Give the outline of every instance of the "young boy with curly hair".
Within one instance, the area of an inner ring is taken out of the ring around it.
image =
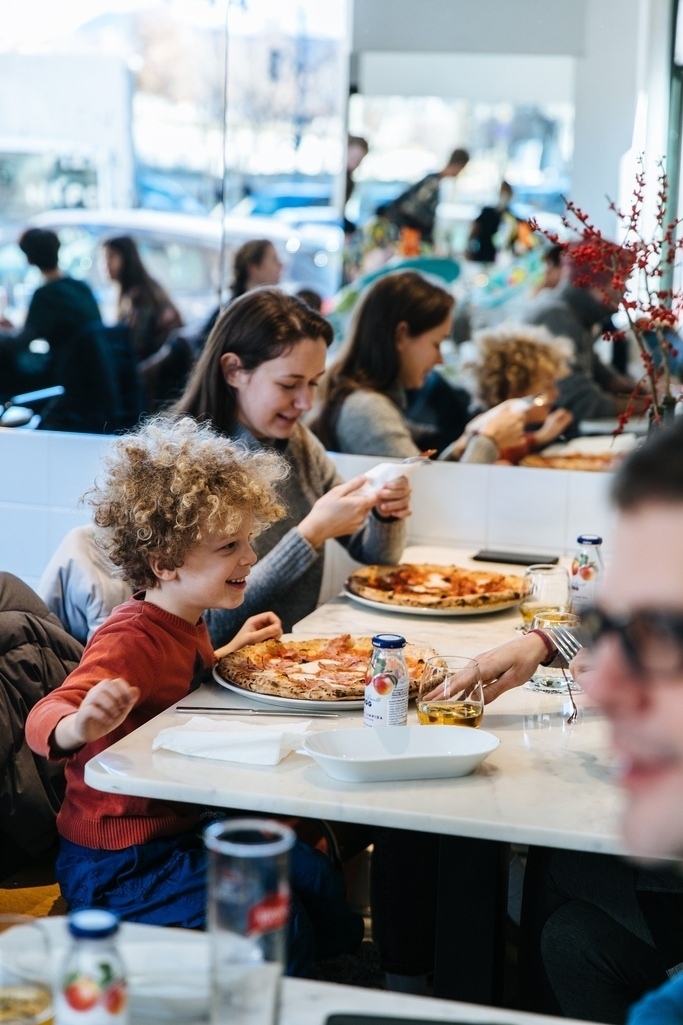
[[[102,544],[123,575],[138,590],[130,600],[116,608],[87,644],[80,665],[61,686],[35,705],[26,721],[26,737],[33,751],[53,759],[65,759],[66,795],[57,822],[61,842],[55,873],[69,908],[97,905],[112,908],[127,920],[200,928],[205,921],[205,857],[198,827],[199,809],[187,804],[94,791],[83,782],[86,762],[192,691],[211,668],[216,657],[201,613],[207,608],[234,608],[242,602],[248,574],[256,559],[249,539],[284,513],[275,496],[275,484],[287,473],[284,462],[275,452],[250,452],[230,444],[207,425],[185,418],[175,422],[158,417],[117,441],[108,455],[106,474],[87,495]],[[333,893],[330,902],[344,951],[360,943],[362,927],[346,906],[336,880],[327,880]],[[280,634],[280,622],[272,612],[250,618],[221,653]],[[310,861],[315,852],[298,844],[293,856],[293,877],[303,902],[313,874],[325,881],[325,866]],[[290,970],[304,972],[316,941],[307,921],[298,929],[299,949],[290,954]]]

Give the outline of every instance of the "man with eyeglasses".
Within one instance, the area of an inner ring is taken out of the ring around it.
[[[651,439],[625,462],[615,479],[612,496],[618,512],[608,565],[597,594],[597,607],[583,617],[583,629],[590,644],[572,667],[583,688],[608,716],[617,762],[617,776],[626,796],[621,829],[627,846],[639,860],[683,856],[683,422]],[[534,991],[535,1009],[602,1021],[644,1025],[683,1023],[683,928],[683,876],[672,862],[650,860],[647,867],[602,855],[531,849],[527,867],[522,976]],[[529,634],[478,657],[490,699],[529,678],[537,663],[552,654],[547,638]]]

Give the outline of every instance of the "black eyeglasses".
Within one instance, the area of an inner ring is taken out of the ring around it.
[[[610,615],[598,608],[589,608],[581,615],[581,629],[591,646],[597,643],[604,637],[612,634],[618,637],[625,657],[636,672],[649,675],[673,675],[683,672],[683,613],[665,610],[639,610],[627,615]]]

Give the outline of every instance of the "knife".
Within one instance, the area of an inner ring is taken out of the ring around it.
[[[185,706],[177,705],[173,710],[178,713],[200,713],[234,715],[253,716],[282,716],[306,718],[339,718],[339,713],[334,712],[314,711],[309,712],[257,709],[247,708],[243,709],[237,708],[202,706]]]

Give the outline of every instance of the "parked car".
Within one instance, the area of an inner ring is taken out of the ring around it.
[[[50,211],[34,216],[22,225],[7,226],[0,234],[0,298],[4,297],[9,317],[21,323],[34,289],[40,282],[40,274],[27,264],[15,241],[25,227],[41,227],[55,230],[61,239],[60,264],[71,276],[88,281],[96,295],[105,319],[110,322],[115,318],[116,290],[108,278],[100,257],[102,244],[108,237],[125,234],[135,238],[147,269],[168,289],[188,323],[206,317],[218,302],[221,246],[225,246],[224,273],[229,285],[234,251],[250,239],[264,237],[273,241],[284,264],[283,285],[290,289],[307,286],[325,297],[331,297],[339,286],[341,251],[338,231],[332,226],[322,226],[320,231],[296,230],[273,218],[226,216],[222,226],[220,218],[194,216],[139,209],[113,209],[105,210],[70,209]]]

